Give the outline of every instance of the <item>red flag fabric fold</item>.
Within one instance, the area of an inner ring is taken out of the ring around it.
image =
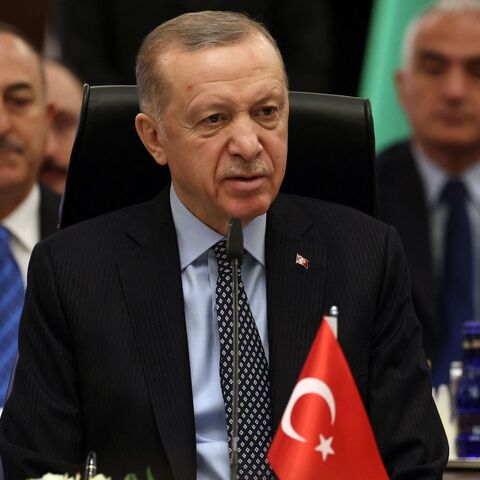
[[[275,473],[280,480],[302,480],[319,479],[352,480],[358,479],[381,480],[388,480],[365,409],[349,367],[339,344],[327,322],[324,317],[297,383],[293,391],[269,451],[268,459]]]

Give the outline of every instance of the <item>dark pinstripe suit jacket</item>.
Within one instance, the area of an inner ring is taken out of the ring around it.
[[[119,478],[128,471],[142,472],[150,464],[158,479],[195,479],[196,466],[194,417],[178,249],[167,190],[154,200],[71,227],[38,245],[32,257],[26,303],[20,330],[20,358],[13,389],[0,423],[0,449],[9,480],[53,470],[61,472],[80,470],[89,449],[98,452],[99,470]],[[391,478],[439,479],[447,458],[446,440],[432,400],[428,369],[420,343],[419,326],[412,310],[406,264],[394,230],[353,210],[304,198],[280,195],[270,209],[267,220],[266,251],[269,339],[274,427],[278,424],[323,315],[333,303],[340,308],[339,337],[368,412],[385,463]],[[298,252],[311,261],[308,271],[294,262]]]
[[[377,161],[377,172],[379,191],[379,218],[397,229],[406,253],[412,280],[412,296],[415,310],[423,330],[423,344],[428,358],[435,362],[439,335],[438,287],[434,279],[430,226],[423,184],[415,163],[409,142],[401,142],[390,147],[380,154]]]

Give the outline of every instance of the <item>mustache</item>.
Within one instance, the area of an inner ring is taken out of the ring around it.
[[[269,169],[261,158],[257,157],[254,161],[246,161],[242,159],[238,158],[232,158],[229,164],[225,167],[224,176],[228,178],[237,177],[249,177],[264,176],[270,173]]]
[[[41,173],[48,171],[48,172],[53,171],[58,172],[66,175],[68,167],[56,164],[54,161],[47,158],[42,165],[41,169]]]
[[[438,106],[437,111],[440,114],[453,114],[462,115],[468,117],[472,117],[476,113],[467,105],[453,102],[448,104]]]
[[[13,150],[17,153],[23,153],[23,149],[22,145],[14,140],[8,137],[0,137],[0,150]]]
[[[0,150],[12,150],[16,152],[16,153],[20,153],[24,152],[22,147],[19,143],[12,139],[6,136],[1,136],[0,139]]]

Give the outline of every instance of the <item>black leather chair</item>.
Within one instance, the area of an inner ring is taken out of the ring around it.
[[[135,86],[91,86],[85,85],[81,117],[68,172],[60,222],[61,228],[103,213],[152,198],[168,183],[170,178],[168,169],[157,165],[142,144],[135,131],[134,118],[138,110],[137,91]],[[289,150],[286,175],[281,188],[283,192],[305,195],[348,205],[374,216],[377,210],[377,199],[374,161],[375,157],[373,123],[369,101],[360,98],[290,91]]]

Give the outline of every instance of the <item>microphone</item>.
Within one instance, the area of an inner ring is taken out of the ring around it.
[[[231,260],[237,259],[240,266],[242,262],[244,254],[243,237],[243,232],[240,220],[236,218],[230,219],[226,240],[226,246],[227,260],[233,261]]]
[[[231,447],[232,449],[230,461],[231,469],[231,479],[236,480],[238,468],[238,414],[239,392],[239,335],[238,331],[239,325],[239,303],[238,299],[239,291],[239,279],[238,268],[242,263],[244,254],[243,239],[243,233],[240,219],[232,218],[229,224],[226,240],[226,249],[227,259],[232,263],[232,278],[233,286],[232,290],[233,322],[233,336],[232,340],[233,348],[232,356],[233,362],[233,384],[232,407],[232,432]]]

